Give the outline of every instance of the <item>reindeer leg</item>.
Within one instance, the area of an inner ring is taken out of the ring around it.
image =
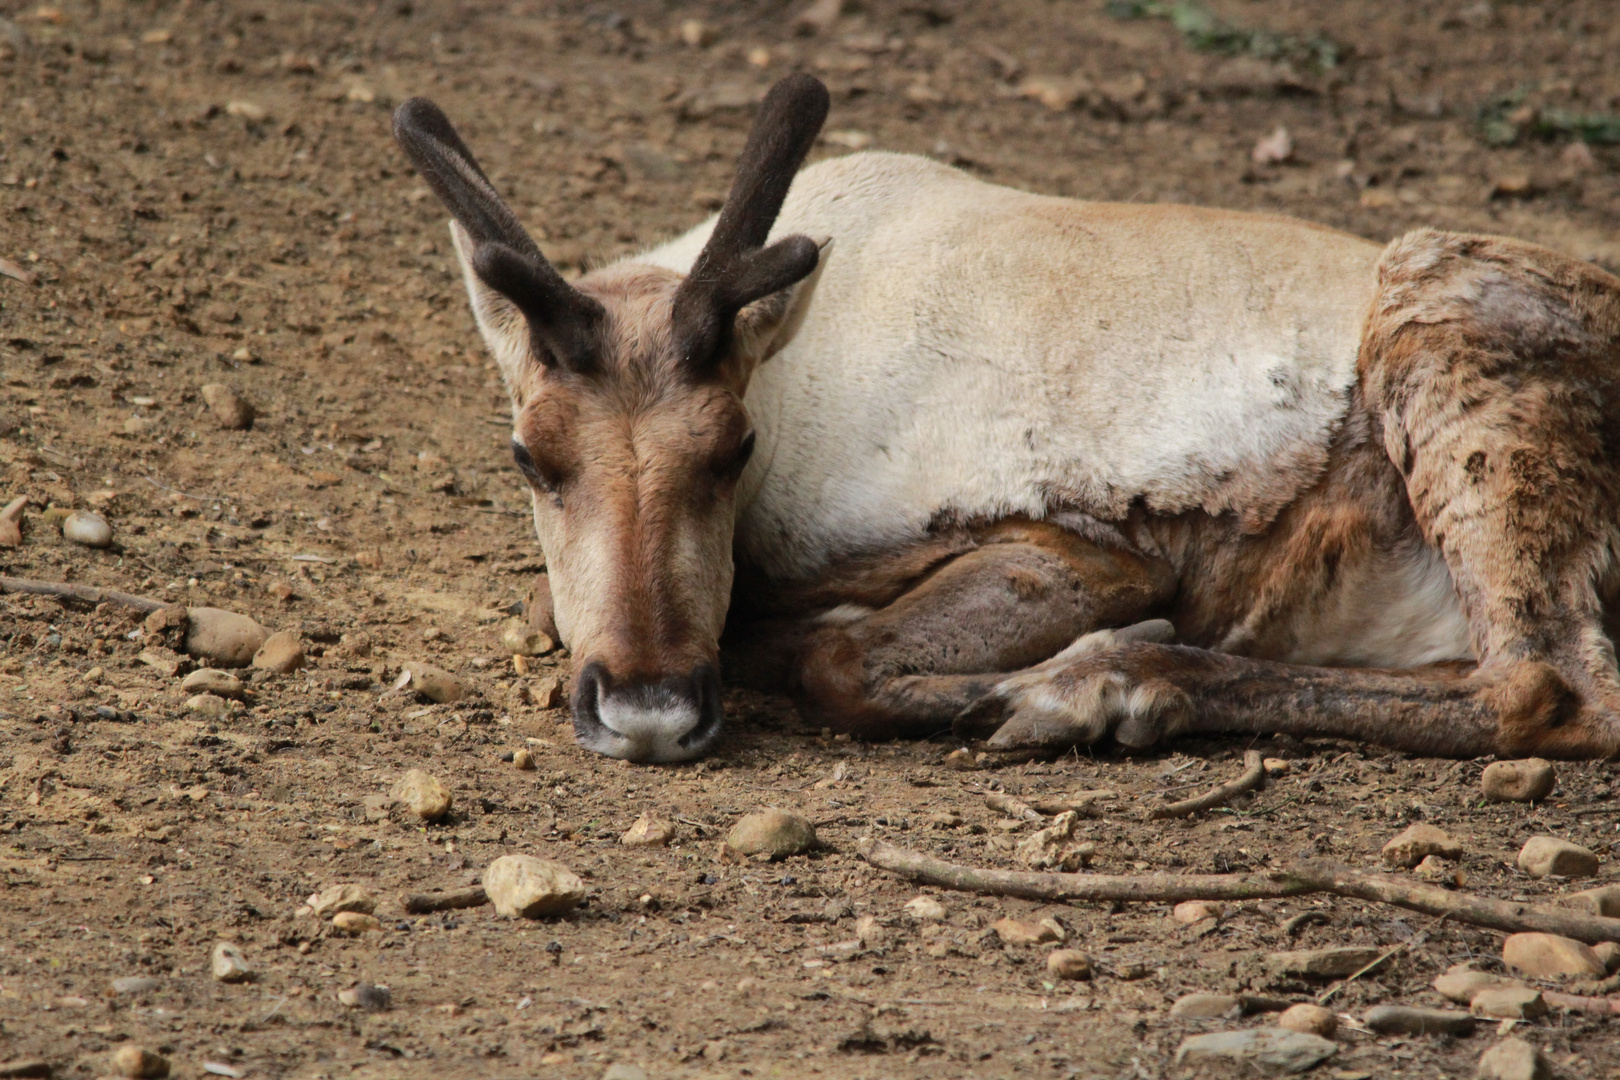
[[[1135,555],[1093,544],[1055,527],[1025,523],[991,530],[984,542],[939,564],[904,592],[875,609],[845,604],[825,613],[809,630],[797,654],[795,688],[801,710],[814,722],[867,737],[931,734],[950,727],[955,716],[992,694],[1005,674],[1046,660],[1089,631],[1140,621],[1168,593],[1172,580],[1163,567]]]

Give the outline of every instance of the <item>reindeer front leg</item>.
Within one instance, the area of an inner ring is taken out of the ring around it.
[[[801,709],[812,721],[866,738],[932,734],[950,728],[955,717],[993,695],[1001,679],[1051,658],[1091,631],[1138,622],[1169,596],[1174,580],[1166,567],[1128,552],[1104,548],[1048,524],[1017,522],[986,529],[969,548],[932,567],[882,606],[839,605],[815,619],[799,647],[791,681]],[[902,551],[891,560],[898,573],[915,574],[910,554]]]

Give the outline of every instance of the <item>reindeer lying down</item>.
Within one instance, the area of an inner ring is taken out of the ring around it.
[[[1418,230],[1383,247],[1290,218],[1161,205],[1113,205],[1041,197],[987,184],[920,157],[863,152],[797,171],[828,112],[827,90],[813,77],[791,75],[765,97],[721,214],[667,245],[564,283],[495,192],[442,112],[417,98],[395,114],[396,137],[446,206],[474,312],[513,397],[513,454],[530,484],[560,632],[574,657],[573,720],[581,744],[632,761],[675,761],[703,755],[721,731],[720,636],[736,675],[787,687],[814,721],[870,738],[1000,722],[990,745],[1061,748],[1111,738],[1134,749],[1186,732],[1279,732],[1359,738],[1423,754],[1600,757],[1620,751],[1620,680],[1605,618],[1620,586],[1620,279],[1553,251],[1508,239]]]

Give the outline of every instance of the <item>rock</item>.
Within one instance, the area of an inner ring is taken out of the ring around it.
[[[1588,849],[1555,837],[1537,836],[1527,841],[1520,852],[1517,860],[1518,868],[1533,878],[1543,878],[1549,876],[1574,877],[1590,877],[1597,873],[1599,864],[1597,856]]]
[[[1607,971],[1613,973],[1620,965],[1620,943],[1612,942],[1602,942],[1591,946],[1594,953],[1604,964]]]
[[[1016,853],[1022,862],[1035,869],[1057,869],[1072,871],[1080,867],[1080,859],[1076,853],[1067,849],[1078,820],[1078,814],[1074,811],[1065,811],[1054,818],[1051,825],[1035,832],[1017,845]]]
[[[512,760],[514,767],[521,771],[532,771],[537,767],[532,753],[524,747],[514,751]]]
[[[392,789],[392,796],[398,802],[403,803],[412,814],[425,822],[435,822],[444,817],[452,807],[453,799],[451,792],[436,778],[420,769],[411,769],[404,774]]]
[[[566,681],[558,676],[552,675],[538,678],[526,688],[529,697],[534,705],[544,709],[556,709],[567,705],[567,692]]]
[[[1464,1004],[1470,1004],[1476,995],[1485,989],[1514,987],[1521,988],[1525,985],[1518,980],[1469,968],[1464,963],[1453,966],[1435,979],[1432,985],[1437,992],[1451,1000]]]
[[[412,661],[404,665],[404,673],[409,677],[402,682],[421,697],[436,703],[450,703],[461,699],[467,695],[469,689],[462,680],[441,668],[420,661]]]
[[[1194,993],[1179,998],[1170,1008],[1170,1015],[1187,1019],[1230,1019],[1242,1015],[1242,1004],[1240,999],[1232,995],[1208,993]]]
[[[1065,111],[1072,108],[1094,89],[1093,84],[1083,76],[1065,77],[1059,76],[1033,75],[1023,79],[1018,88],[1020,96],[1038,101],[1047,108],[1056,111]]]
[[[221,667],[232,668],[247,666],[270,634],[265,628],[248,616],[212,607],[186,608],[186,628],[184,638],[184,651],[192,657],[210,661]]]
[[[1466,879],[1464,871],[1456,865],[1446,863],[1440,856],[1428,855],[1413,870],[1414,875],[1431,882],[1459,887],[1463,885]]]
[[[164,1057],[135,1044],[126,1044],[116,1051],[112,1059],[113,1070],[119,1075],[134,1080],[154,1080],[169,1076],[170,1062]]]
[[[1062,935],[1056,924],[1051,920],[1034,923],[1008,918],[1003,918],[992,924],[991,928],[1004,944],[1011,946],[1029,946],[1048,942],[1061,940]]]
[[[23,514],[29,502],[28,496],[19,496],[9,501],[0,512],[0,547],[16,547],[22,543],[21,525]]]
[[[108,987],[115,995],[137,995],[152,992],[162,987],[163,983],[161,979],[150,976],[126,976],[112,979]]]
[[[246,691],[246,685],[237,677],[219,669],[209,668],[200,668],[185,677],[181,683],[181,690],[193,694],[210,694],[225,698],[241,699]]]
[[[1292,1074],[1306,1072],[1338,1052],[1338,1044],[1318,1036],[1272,1028],[1253,1029],[1210,1033],[1189,1037],[1182,1042],[1176,1053],[1176,1064],[1232,1062],[1251,1066],[1265,1074]]]
[[[639,1066],[627,1063],[614,1063],[608,1067],[600,1080],[649,1080],[649,1074]]]
[[[1224,912],[1224,905],[1217,902],[1192,900],[1179,903],[1172,909],[1172,918],[1177,922],[1187,925],[1192,925],[1208,919],[1219,919]]]
[[[1330,1009],[1310,1003],[1300,1003],[1289,1007],[1278,1016],[1277,1025],[1286,1030],[1315,1035],[1325,1038],[1332,1038],[1337,1030],[1337,1015]]]
[[[299,635],[295,632],[284,630],[271,634],[254,654],[251,662],[253,667],[281,674],[287,674],[304,667],[306,659]]]
[[[1495,801],[1533,802],[1543,799],[1550,794],[1556,783],[1556,774],[1553,766],[1546,760],[1534,758],[1520,761],[1499,761],[1486,766],[1481,775],[1481,789],[1486,798]]]
[[[1607,973],[1604,963],[1588,946],[1576,940],[1547,933],[1528,932],[1510,935],[1504,943],[1502,957],[1508,967],[1533,978],[1555,978],[1568,977],[1601,978]]]
[[[211,956],[211,970],[214,980],[230,984],[243,982],[251,977],[252,971],[239,947],[233,943],[221,941],[214,946]]]
[[[1456,1011],[1392,1005],[1381,1005],[1368,1010],[1364,1017],[1365,1026],[1381,1034],[1430,1035],[1441,1034],[1455,1036],[1466,1036],[1472,1032],[1475,1021],[1473,1015]]]
[[[795,814],[773,808],[746,815],[728,833],[726,844],[732,850],[743,855],[766,854],[774,860],[804,853],[817,846],[817,838],[814,828],[809,821]]]
[[[834,25],[842,13],[845,0],[815,0],[793,20],[795,32],[804,35],[811,35],[824,33]]]
[[[204,384],[200,389],[203,397],[222,430],[249,430],[256,418],[256,409],[234,389],[225,384]]]
[[[62,533],[65,538],[83,546],[95,548],[106,548],[111,544],[113,535],[112,527],[102,516],[89,511],[75,510],[62,522]]]
[[[228,115],[241,118],[250,122],[261,122],[268,118],[270,114],[267,108],[257,103],[246,100],[231,100],[227,102],[225,111]]]
[[[543,655],[555,649],[556,645],[551,636],[530,626],[526,622],[513,622],[506,627],[502,635],[502,643],[505,650],[510,654],[530,657]]]
[[[673,822],[657,817],[648,812],[643,812],[619,840],[623,846],[665,846],[676,836],[676,828]]]
[[[1462,846],[1443,831],[1431,825],[1414,824],[1389,841],[1382,850],[1383,861],[1388,865],[1411,869],[1430,856],[1437,856],[1443,859],[1455,861],[1462,856]]]
[[[1267,967],[1276,974],[1322,978],[1337,978],[1349,976],[1379,957],[1382,950],[1365,947],[1329,947],[1318,949],[1271,953],[1266,960]]]
[[[211,719],[219,719],[229,715],[230,709],[228,702],[223,698],[211,693],[196,694],[186,700],[185,707],[189,710]]]
[[[1480,1058],[1476,1074],[1477,1080],[1551,1080],[1553,1072],[1548,1062],[1534,1045],[1518,1038],[1508,1038],[1487,1050]]]
[[[1291,771],[1291,765],[1286,759],[1274,758],[1263,758],[1262,767],[1267,777],[1278,778],[1289,775]]]
[[[356,911],[342,911],[332,916],[331,923],[335,930],[354,936],[358,936],[368,932],[382,931],[382,923],[373,915]]]
[[[362,982],[353,987],[338,992],[337,999],[345,1007],[361,1009],[368,1012],[379,1012],[388,1010],[391,1003],[391,993],[387,988],[379,987],[369,983]]]
[[[1585,890],[1562,897],[1561,903],[1589,913],[1605,917],[1620,917],[1620,886],[1612,885]]]
[[[1484,1018],[1522,1020],[1536,1019],[1548,1015],[1550,1010],[1540,991],[1524,986],[1500,986],[1481,988],[1470,1001],[1470,1011],[1473,1015]]]
[[[1078,950],[1070,949],[1057,949],[1048,954],[1046,965],[1048,974],[1056,980],[1089,980],[1093,973],[1093,963],[1089,955]]]
[[[1294,153],[1294,142],[1286,126],[1278,126],[1269,134],[1258,139],[1251,150],[1251,161],[1258,166],[1282,163],[1290,160]]]
[[[373,913],[377,902],[376,897],[361,885],[346,883],[331,886],[311,896],[305,901],[315,916],[322,919],[344,912]]]
[[[923,895],[915,898],[905,904],[904,909],[913,919],[923,922],[937,922],[946,920],[947,912],[943,905],[934,897]]]
[[[886,947],[890,939],[890,935],[888,931],[879,920],[869,915],[858,918],[853,929],[857,938],[865,948],[878,949]]]
[[[575,907],[585,898],[585,885],[578,877],[561,864],[527,855],[508,855],[497,858],[486,868],[483,877],[485,892],[500,916],[535,918],[565,913]]]
[[[706,48],[718,40],[719,35],[716,28],[698,19],[686,19],[680,24],[679,33],[682,42],[691,48]]]
[[[946,755],[943,761],[944,767],[957,771],[975,771],[979,767],[972,752],[965,748],[959,748]]]

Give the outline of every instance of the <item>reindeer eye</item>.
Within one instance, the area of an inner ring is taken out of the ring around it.
[[[736,450],[729,459],[718,464],[715,471],[722,479],[734,479],[739,476],[751,457],[755,446],[756,436],[751,430],[741,441]]]
[[[529,450],[521,443],[515,440],[511,443],[514,462],[529,482],[542,491],[554,493],[557,485],[545,476],[534,460]]]

